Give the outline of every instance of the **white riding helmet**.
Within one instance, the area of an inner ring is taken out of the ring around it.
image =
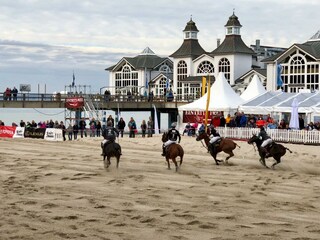
[[[175,128],[177,125],[176,121],[175,123],[174,121],[171,125],[172,128]]]

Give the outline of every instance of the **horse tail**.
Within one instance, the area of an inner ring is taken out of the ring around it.
[[[286,146],[285,149],[289,151],[291,153],[293,152],[288,148]]]
[[[239,148],[241,148],[236,142],[235,145]]]

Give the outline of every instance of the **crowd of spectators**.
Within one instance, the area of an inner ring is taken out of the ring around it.
[[[16,87],[12,87],[14,88],[12,89],[8,87],[7,87],[3,93],[3,97],[4,101],[9,101],[14,100],[12,101],[17,101],[17,99],[18,91]]]
[[[68,140],[76,139],[86,137],[102,137],[102,130],[103,126],[101,121],[94,119],[96,118],[89,119],[83,118],[71,125],[70,123],[66,128],[63,121],[52,121],[54,120],[41,121],[37,123],[34,120],[25,122],[24,120],[21,120],[19,124],[13,122],[10,126],[17,127],[24,127],[25,129],[36,128],[58,128],[63,130],[63,136],[64,142],[68,137]],[[106,122],[112,122],[112,126],[116,127],[119,131],[119,137],[123,137],[123,133],[128,129],[129,137],[134,139],[138,131],[138,127],[133,117],[130,118],[127,125],[123,118],[121,117],[117,124],[111,114],[107,119]],[[142,137],[152,137],[154,130],[154,125],[153,121],[150,116],[148,121],[143,120],[140,126],[140,132]],[[5,126],[4,122],[0,120],[0,126]]]

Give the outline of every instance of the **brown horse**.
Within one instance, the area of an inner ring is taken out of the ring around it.
[[[281,157],[285,155],[287,149],[291,154],[292,152],[292,151],[281,144],[273,142],[268,148],[269,154],[271,154],[267,157],[265,151],[264,152],[261,148],[261,145],[263,141],[256,135],[255,134],[248,140],[248,144],[251,144],[256,143],[260,157],[259,161],[260,161],[261,164],[267,168],[268,168],[265,161],[266,158],[271,157],[272,157],[277,161],[270,167],[273,169],[275,168],[273,167],[281,162]]]
[[[176,169],[177,172],[178,170],[178,165],[176,159],[179,155],[180,159],[180,163],[179,166],[181,166],[183,161],[184,151],[182,147],[179,144],[173,143],[166,147],[165,155],[168,166],[168,169],[170,169],[170,166],[169,159],[173,159],[172,160],[175,165]],[[168,133],[166,132],[164,132],[162,136],[162,141],[164,144],[167,140],[168,142]]]
[[[219,162],[223,162],[222,160],[218,160],[217,158],[217,154],[222,151],[228,154],[230,155],[228,156],[227,156],[225,160],[227,164],[229,159],[230,158],[234,156],[233,150],[238,146],[240,149],[240,146],[230,139],[222,138],[219,145],[213,148],[208,148],[210,139],[208,134],[204,132],[201,133],[200,132],[196,139],[197,141],[204,140],[207,147],[210,152],[216,163],[216,165],[219,165]]]

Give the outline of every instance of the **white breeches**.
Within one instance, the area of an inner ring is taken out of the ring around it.
[[[264,140],[262,144],[261,143],[261,147],[265,147],[269,144],[272,143],[272,139],[270,138],[265,140]]]
[[[212,144],[221,138],[222,137],[217,136],[216,137],[212,137],[210,141],[208,142]]]
[[[166,147],[173,143],[176,143],[176,141],[169,140],[164,143],[164,147]]]

